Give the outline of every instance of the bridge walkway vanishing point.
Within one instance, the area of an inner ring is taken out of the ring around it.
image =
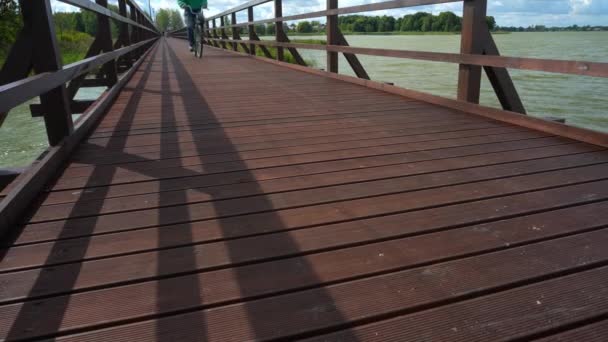
[[[224,341],[309,339],[313,341],[455,341],[527,339],[606,340],[608,336],[608,173],[608,153],[605,148],[338,80],[291,69],[248,56],[208,47],[202,61],[188,53],[183,40],[160,39],[90,136],[74,154],[63,172],[39,199],[27,218],[3,242],[0,275],[0,338],[5,340],[110,341]]]

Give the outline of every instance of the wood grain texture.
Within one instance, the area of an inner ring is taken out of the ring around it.
[[[0,247],[0,340],[55,339],[61,341],[232,341],[309,338],[313,340],[368,341],[447,340],[556,338],[605,336],[606,287],[608,260],[608,152],[605,148],[338,80],[305,73],[244,55],[207,48],[203,60],[192,57],[183,41],[163,38],[56,179],[34,203],[30,212]]]

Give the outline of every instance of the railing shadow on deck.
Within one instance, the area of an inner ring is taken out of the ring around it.
[[[36,301],[26,301],[14,322],[7,335],[6,341],[21,339],[38,331],[49,331],[54,332],[58,331],[69,304],[70,296],[61,296],[56,299],[52,308],[41,309]],[[58,274],[54,272],[41,272],[32,287],[29,296],[34,297],[50,284],[59,285],[63,292],[70,292],[74,287],[80,272],[81,265],[76,263],[65,272]],[[123,113],[123,118],[132,121],[141,99],[141,94],[151,73],[155,51],[152,51],[147,57],[151,59],[141,66],[143,68],[142,75]],[[64,229],[58,234],[57,241],[49,253],[49,258],[45,264],[46,266],[55,255],[61,254],[63,248],[60,242],[71,235],[71,230],[75,228],[70,226],[67,220]],[[106,169],[101,172],[93,171],[89,178],[89,183],[103,179],[108,181],[112,179],[117,168],[113,168],[109,173]],[[90,194],[83,190],[71,213],[77,212],[84,207],[91,208]],[[69,251],[83,259],[88,247],[88,239],[76,249]],[[78,227],[84,236],[94,233],[95,221],[91,225]],[[5,240],[12,240],[18,238],[20,231],[14,230]],[[104,202],[97,202],[95,210],[100,211]],[[0,255],[0,262],[4,259],[4,255]],[[3,252],[9,251],[7,247]],[[157,45],[154,49],[159,49]]]
[[[205,298],[201,298],[202,286],[198,277],[195,243],[192,237],[192,226],[189,222],[178,229],[169,229],[161,226],[175,223],[176,209],[181,221],[190,222],[191,218],[188,206],[174,207],[175,197],[168,202],[163,199],[164,190],[161,184],[159,195],[158,221],[160,228],[149,228],[158,230],[158,252],[157,267],[157,275],[162,276],[156,291],[157,315],[143,317],[138,320],[166,317],[157,321],[156,336],[158,340],[163,340],[186,325],[191,328],[187,341],[208,340],[208,329],[205,325]],[[187,120],[191,120],[196,116],[204,116],[209,119],[211,124],[221,124],[196,86],[186,67],[167,43],[163,40],[161,60],[161,86],[162,128],[172,127],[175,122],[173,99],[177,94],[182,94],[184,107],[196,107],[201,110],[188,113]],[[8,340],[27,337],[36,331],[47,331],[46,337],[61,335],[60,326],[69,305],[70,296],[63,296],[55,305],[41,309],[34,300],[26,302],[10,330]],[[234,322],[234,324],[247,324],[255,339],[274,338],[268,328],[266,312],[259,307],[244,301],[246,322]],[[317,286],[323,283],[317,276],[313,267],[303,256],[298,271],[293,276],[310,285],[289,291],[316,288],[317,298],[326,303],[332,303],[331,295]],[[71,273],[62,275],[42,272],[31,291],[34,295],[49,283],[59,281],[66,293],[72,290],[79,276],[80,264],[74,262]],[[122,115],[121,122],[128,127],[132,123],[152,69],[159,51],[145,67],[144,73]],[[259,203],[260,212],[265,212],[264,225],[271,231],[281,231],[285,229],[285,225],[276,213],[270,200],[266,198],[261,187],[257,186],[254,192]],[[235,299],[234,303],[249,299],[260,299],[273,294],[252,292],[250,273],[244,273],[239,266],[233,269],[234,280],[243,299]],[[234,218],[232,208],[221,200],[213,201],[213,191],[209,193],[221,230],[228,236],[235,228],[234,223],[225,226],[222,217]],[[286,234],[281,234],[273,242],[296,255],[301,253],[297,244]],[[165,151],[162,147],[178,144],[177,135],[169,133],[161,134],[161,160]],[[238,154],[229,137],[220,133],[216,144],[222,144],[228,153]],[[178,311],[181,315],[178,321],[167,319],[176,309],[169,299],[179,297],[179,303],[190,303]],[[175,275],[174,252],[179,248],[181,256],[181,267],[192,270]],[[122,149],[126,143],[126,137],[112,137],[108,146],[112,149]],[[230,260],[243,260],[243,252],[226,243]],[[81,207],[91,205],[84,191],[73,209],[74,213]],[[155,171],[138,168],[136,163],[128,163],[120,167],[133,166],[132,171],[154,176]],[[106,171],[102,174],[93,173],[89,178],[90,182],[101,177],[110,181],[114,173]],[[183,243],[181,247],[165,249],[165,241],[176,241],[176,233]],[[205,165],[204,142],[194,141],[201,159],[201,164]],[[172,277],[181,277],[179,288],[162,279],[172,273]],[[335,322],[348,323],[339,311],[331,311]],[[180,90],[171,89],[170,70],[171,66]],[[84,240],[78,253],[84,259],[88,245],[88,240]],[[88,227],[78,226],[81,231],[93,233],[95,229],[95,220]],[[60,239],[56,243],[57,249],[48,254],[52,256],[62,248]],[[237,160],[243,170],[248,170],[245,160]],[[198,176],[202,174],[189,170],[188,176]],[[186,190],[182,190],[182,202],[186,202]],[[98,211],[103,205],[103,201],[97,201]],[[254,246],[262,251],[270,246]],[[74,229],[67,223],[63,230]],[[350,336],[349,341],[357,341],[356,336]],[[137,161],[150,161],[141,156]],[[245,179],[255,179],[251,173]],[[205,188],[193,190],[205,192]],[[124,323],[119,321],[107,325]],[[32,323],[38,328],[32,329]]]

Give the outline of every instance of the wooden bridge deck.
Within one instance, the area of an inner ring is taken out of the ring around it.
[[[550,135],[343,82],[212,49],[202,61],[192,58],[180,40],[161,40],[91,136],[9,241],[4,241],[0,274],[0,338],[10,340],[55,338],[59,341],[234,341],[308,338],[314,341],[460,341],[546,338],[584,341],[608,339],[608,210],[608,153],[604,148]]]

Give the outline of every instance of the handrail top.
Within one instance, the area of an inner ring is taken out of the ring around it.
[[[142,10],[136,7],[137,11],[143,14],[148,22],[155,29],[153,29],[148,26],[142,25],[109,9],[99,5],[96,3],[89,0],[57,0],[59,1],[83,9],[91,11],[104,16],[109,17],[115,20],[147,30],[151,32],[158,33],[155,27],[150,20]],[[127,0],[130,4],[134,4],[134,7],[137,6],[135,1]]]
[[[213,20],[232,13],[247,9],[247,8],[256,6],[270,2],[275,1],[273,0],[254,0],[247,2],[238,6],[215,15],[208,18],[208,20]]]

